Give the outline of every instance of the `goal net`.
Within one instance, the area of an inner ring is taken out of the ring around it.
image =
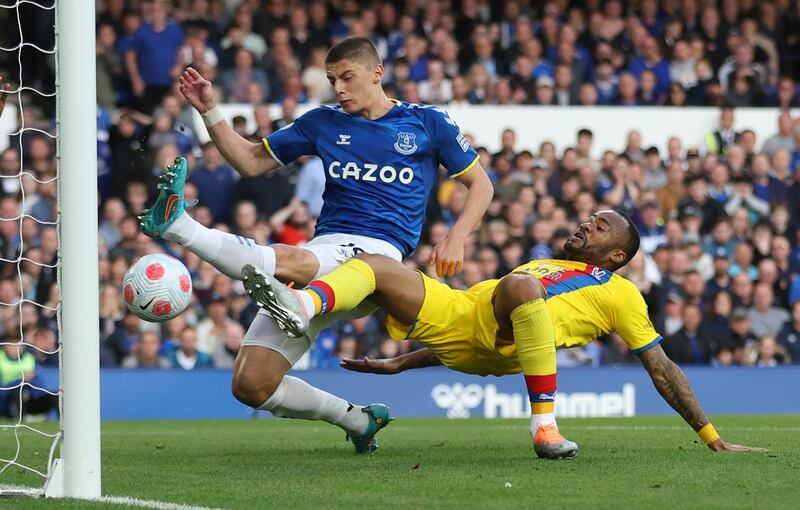
[[[3,107],[0,117],[0,495],[64,496],[90,498],[100,497],[99,420],[99,386],[97,304],[96,120],[94,54],[94,2],[86,0],[0,0],[0,103]]]

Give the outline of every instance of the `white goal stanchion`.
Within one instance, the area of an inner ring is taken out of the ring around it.
[[[100,473],[100,424],[99,329],[97,320],[99,316],[97,182],[95,48],[95,0],[61,0],[56,10],[57,82],[57,140],[60,178],[61,306],[61,368],[63,487],[63,496],[81,498],[97,498],[101,496]],[[54,487],[50,495],[57,496],[59,487]]]
[[[0,496],[25,495],[95,499],[101,496],[100,471],[100,434],[99,375],[97,183],[95,61],[95,0],[47,0],[0,0],[0,11],[15,11],[20,42],[10,46],[0,33],[0,51],[16,52],[19,69],[18,88],[5,91],[18,97],[21,123],[18,130],[9,134],[18,138],[20,166],[18,175],[1,175],[3,179],[18,179],[21,201],[16,217],[0,214],[0,222],[19,222],[18,255],[16,259],[0,258],[1,264],[15,264],[19,285],[19,298],[11,302],[0,302],[0,312],[6,313],[16,308],[19,315],[19,338],[10,349],[11,341],[0,341],[0,347],[13,353],[15,349],[35,350],[43,354],[53,354],[31,343],[23,334],[23,305],[31,304],[59,315],[60,418],[58,431],[45,425],[33,426],[23,416],[23,391],[27,389],[56,394],[26,382],[21,350],[14,355],[19,372],[19,383],[1,389],[19,399],[19,415],[15,423],[0,422]],[[33,132],[53,138],[52,133],[25,125],[26,115],[23,92],[56,98],[56,144],[58,196],[57,222],[42,221],[27,213],[23,177],[47,184],[33,173],[23,169],[23,134]],[[25,297],[21,263],[31,263],[47,268],[57,267],[60,293],[58,306],[47,306]],[[58,262],[54,265],[43,264],[25,257],[23,224],[27,221],[56,226],[59,235]],[[22,4],[28,9],[56,10],[56,48],[41,48],[24,40],[20,11]],[[56,74],[55,93],[42,92],[23,83],[22,48],[31,48],[41,53],[43,62],[49,54],[56,53]],[[40,446],[33,456],[25,454],[25,435],[52,441],[46,446]],[[29,466],[35,456],[47,458],[45,468]],[[30,473],[41,478],[39,486],[32,486]],[[9,107],[5,115],[13,114],[15,108]],[[4,474],[11,478],[11,484],[4,480]]]

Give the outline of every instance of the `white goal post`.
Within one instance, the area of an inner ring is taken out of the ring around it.
[[[95,0],[59,0],[56,9],[56,26],[57,150],[59,170],[60,250],[61,259],[60,274],[61,296],[60,326],[61,334],[61,418],[63,437],[61,460],[57,460],[47,486],[46,495],[93,499],[101,497],[99,350],[98,306],[99,294],[98,273],[96,108],[95,57]]]

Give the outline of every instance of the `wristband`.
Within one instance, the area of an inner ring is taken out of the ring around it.
[[[709,423],[704,426],[698,432],[699,437],[701,438],[706,445],[708,445],[714,442],[720,438],[720,436],[717,432],[712,424]]]
[[[209,110],[201,115],[202,118],[206,127],[210,127],[226,119],[218,106],[215,106]]]

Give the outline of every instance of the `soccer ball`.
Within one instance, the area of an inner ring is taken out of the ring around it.
[[[187,269],[181,262],[174,258],[163,254],[150,254],[141,258],[125,273],[122,283],[122,290],[124,301],[131,312],[143,319],[150,322],[165,322],[175,317],[184,311],[189,304],[192,296],[192,289],[191,278]]]

